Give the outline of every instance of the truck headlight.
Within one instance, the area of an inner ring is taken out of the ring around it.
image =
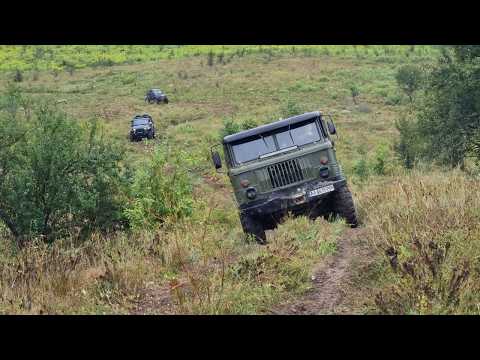
[[[246,195],[248,199],[253,200],[256,196],[257,192],[255,188],[252,187],[246,190]]]

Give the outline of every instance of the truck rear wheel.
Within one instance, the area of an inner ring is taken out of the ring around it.
[[[245,234],[249,235],[253,235],[255,239],[258,243],[263,245],[266,244],[266,237],[265,230],[261,221],[250,216],[245,215],[240,213],[240,218],[243,230]]]
[[[338,189],[332,196],[332,206],[334,214],[339,216],[345,219],[347,223],[353,228],[357,227],[358,223],[357,214],[354,203],[353,198],[350,191],[346,185]]]

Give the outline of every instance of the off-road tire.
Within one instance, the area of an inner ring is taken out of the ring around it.
[[[168,98],[165,98],[164,103],[166,104],[170,103],[169,102]]]
[[[335,191],[332,195],[332,209],[334,214],[339,216],[345,219],[348,225],[354,228],[358,226],[357,214],[354,203],[353,198],[350,191],[346,185]]]
[[[266,243],[266,237],[265,230],[261,221],[252,217],[240,213],[240,219],[244,233],[247,235],[253,235],[258,244],[265,245]]]

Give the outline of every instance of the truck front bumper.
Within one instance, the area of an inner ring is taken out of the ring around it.
[[[346,181],[343,177],[343,179],[328,181],[315,180],[296,186],[293,192],[291,187],[284,189],[271,192],[267,199],[256,200],[240,205],[240,211],[248,216],[257,217],[261,217],[272,214],[299,210],[311,207],[319,202],[319,200],[327,198],[334,192],[346,185]],[[317,195],[309,195],[313,190],[326,188],[333,185],[333,191]]]

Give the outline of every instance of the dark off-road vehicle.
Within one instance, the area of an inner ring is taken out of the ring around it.
[[[144,138],[151,139],[155,139],[155,129],[152,117],[146,113],[142,115],[137,115],[132,119],[131,124],[131,128],[129,138],[130,136],[130,141],[139,141]]]
[[[274,229],[287,213],[307,215],[312,218],[323,216],[337,215],[343,217],[350,226],[357,227],[357,216],[352,196],[347,186],[347,182],[337,161],[332,135],[336,133],[335,125],[329,115],[324,115],[320,112],[312,112],[282,120],[224,137],[223,148],[229,176],[239,208],[241,224],[245,233],[254,235],[258,243],[266,243],[265,230]],[[212,149],[212,160],[217,170],[222,167],[220,154]]]
[[[151,104],[152,103],[156,103],[158,104],[162,102],[166,104],[168,104],[169,101],[167,95],[162,91],[158,89],[150,89],[147,93],[145,97],[145,101]]]

